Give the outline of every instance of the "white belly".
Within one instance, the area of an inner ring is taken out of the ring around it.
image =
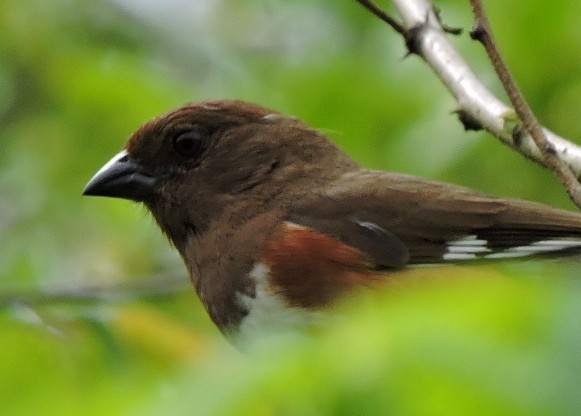
[[[267,284],[268,266],[258,262],[252,269],[249,276],[256,283],[255,298],[239,293],[237,295],[238,300],[243,307],[248,310],[248,314],[242,319],[237,334],[234,334],[232,341],[241,348],[246,348],[258,342],[270,342],[291,337],[302,337],[323,324],[327,320],[325,312],[297,307],[292,307],[287,304],[282,296],[269,288]]]

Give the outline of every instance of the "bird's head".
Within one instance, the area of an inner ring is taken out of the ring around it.
[[[254,211],[276,208],[312,189],[336,178],[357,165],[324,136],[298,120],[254,104],[232,100],[223,100],[189,104],[151,120],[139,128],[129,139],[125,148],[98,171],[86,186],[83,194],[124,198],[144,203],[152,212],[161,227],[179,249],[189,233],[201,233],[226,210],[234,223],[251,217]]]

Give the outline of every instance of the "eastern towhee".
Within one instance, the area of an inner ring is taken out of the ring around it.
[[[244,101],[224,100],[189,104],[147,122],[130,137],[125,148],[98,171],[85,188],[84,194],[124,198],[144,203],[182,256],[197,292],[214,322],[228,337],[249,336],[255,331],[277,331],[315,318],[319,310],[346,292],[401,276],[420,265],[468,262],[543,254],[568,254],[581,248],[581,215],[535,203],[486,195],[461,187],[406,175],[362,168],[321,133],[295,118]]]

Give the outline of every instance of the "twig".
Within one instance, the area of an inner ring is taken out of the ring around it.
[[[10,292],[0,294],[0,308],[22,303],[36,306],[53,305],[60,303],[73,304],[87,304],[106,301],[113,302],[123,301],[129,299],[152,299],[170,297],[185,291],[192,291],[191,285],[187,277],[182,273],[163,273],[157,275],[141,278],[134,282],[126,284],[117,284],[112,286],[100,285],[47,289],[40,291],[36,289],[30,291]]]
[[[472,38],[482,43],[497,74],[513,106],[525,129],[531,136],[543,155],[547,166],[554,171],[557,176],[565,187],[570,197],[577,206],[581,208],[581,185],[571,170],[560,158],[553,144],[546,137],[540,124],[519,89],[514,78],[502,58],[494,40],[487,16],[480,0],[469,0],[477,23],[471,33]]]
[[[550,167],[544,155],[528,132],[516,129],[516,112],[492,94],[471,69],[462,57],[450,43],[430,2],[426,0],[392,0],[402,20],[401,24],[405,30],[403,36],[408,46],[413,45],[413,52],[421,56],[437,75],[456,100],[458,107],[457,112],[466,129],[485,129],[504,143],[530,159],[546,167]],[[581,176],[581,147],[543,128],[543,130],[548,140],[559,157],[568,165],[575,176]]]
[[[377,17],[391,26],[394,30],[400,34],[405,37],[406,35],[406,31],[402,25],[395,19],[386,13],[384,11],[371,1],[365,0],[355,0],[359,3],[366,8]]]

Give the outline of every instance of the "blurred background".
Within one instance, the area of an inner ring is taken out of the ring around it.
[[[294,115],[326,133],[363,165],[379,169],[395,170],[462,184],[493,194],[530,199],[574,210],[554,176],[518,155],[485,133],[465,132],[453,114],[455,103],[420,59],[406,56],[403,42],[393,31],[353,1],[211,0],[51,0],[0,0],[0,357],[0,414],[145,414],[170,408],[174,414],[244,414],[314,414],[359,412],[395,403],[413,403],[413,390],[379,384],[351,401],[338,399],[358,394],[359,383],[334,385],[344,374],[336,376],[323,403],[313,404],[309,383],[289,399],[281,388],[271,395],[283,404],[273,404],[260,393],[264,387],[302,385],[305,377],[325,384],[329,369],[322,364],[314,373],[300,372],[314,364],[306,357],[317,350],[334,369],[343,360],[324,350],[341,336],[339,330],[330,333],[324,345],[285,346],[300,368],[289,380],[276,378],[296,367],[276,360],[278,346],[266,353],[273,362],[251,365],[229,346],[209,321],[190,288],[184,267],[143,207],[126,201],[80,197],[83,187],[94,172],[122,147],[126,138],[144,121],[186,102],[212,98],[243,98]],[[574,141],[581,137],[578,111],[581,106],[581,3],[562,0],[546,1],[490,0],[485,3],[500,49],[543,125]],[[465,29],[462,35],[451,39],[492,90],[504,96],[481,47],[466,35],[473,23],[468,2],[437,1],[445,24]],[[563,306],[558,294],[580,292],[557,286],[503,290],[527,301],[507,310],[534,319],[536,298],[549,309]],[[431,403],[445,407],[445,396],[466,383],[440,368],[449,383]],[[525,386],[528,395],[514,409],[529,414],[543,395]],[[449,305],[458,299],[442,294],[426,304]],[[511,333],[515,328],[498,317],[500,334]],[[475,387],[466,405],[477,404],[482,391]],[[510,273],[528,276],[533,268],[511,267]],[[387,361],[366,364],[373,368],[389,368],[393,361]],[[386,313],[407,316],[405,304]],[[244,386],[251,385],[253,401],[246,403]],[[196,404],[182,400],[194,389]],[[571,338],[564,348],[570,353],[578,338]],[[357,345],[354,357],[371,346]],[[463,313],[451,309],[443,320]],[[225,378],[229,380],[227,394],[220,390]],[[511,397],[490,402],[506,406]],[[499,299],[494,290],[482,299]],[[570,323],[557,320],[567,334]],[[426,386],[440,383],[424,376]],[[524,368],[535,360],[514,364]],[[462,320],[455,335],[466,329]],[[532,330],[522,335],[536,337],[538,333]],[[571,385],[565,376],[558,383]]]

